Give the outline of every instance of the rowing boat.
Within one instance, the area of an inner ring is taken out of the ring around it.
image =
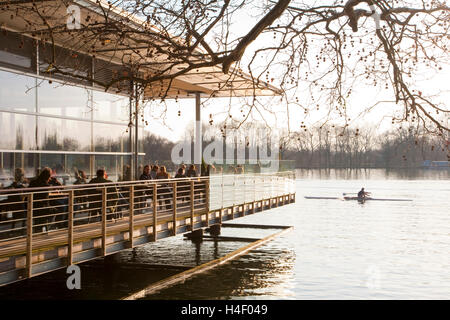
[[[303,197],[306,199],[313,199],[332,200],[354,200],[361,201],[361,202],[369,200],[376,201],[414,201],[411,199],[399,199],[381,198],[377,198],[367,197],[363,198],[355,197],[350,197],[346,196],[342,197],[324,197],[308,196]]]

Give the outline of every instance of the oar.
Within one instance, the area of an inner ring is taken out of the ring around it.
[[[357,193],[343,193],[343,195],[348,195],[355,194],[359,194]],[[367,194],[371,194],[371,192],[367,192]]]

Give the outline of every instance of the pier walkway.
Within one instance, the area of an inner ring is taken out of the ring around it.
[[[115,253],[164,238],[220,224],[225,221],[295,202],[294,174],[290,172],[281,172],[274,174],[254,174],[216,175],[209,177],[138,181],[56,187],[0,190],[0,286]]]

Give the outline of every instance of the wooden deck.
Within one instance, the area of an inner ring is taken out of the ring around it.
[[[260,194],[271,196],[258,199],[256,190],[251,190],[249,183],[246,190],[255,196],[244,195],[244,202],[233,201],[231,205],[223,206],[226,201],[222,199],[221,204],[211,199],[210,192],[218,192],[209,186],[213,181],[209,179],[169,180],[172,188],[161,201],[157,196],[159,191],[167,190],[167,184],[153,182],[142,185],[142,181],[120,185],[121,190],[128,190],[124,198],[126,202],[119,214],[108,206],[109,199],[107,189],[112,189],[110,185],[103,186],[101,204],[101,221],[78,224],[74,221],[86,221],[87,215],[75,218],[84,212],[77,207],[74,195],[77,189],[69,188],[63,190],[68,198],[67,211],[59,215],[68,216],[63,222],[68,225],[46,232],[37,232],[33,230],[36,224],[33,220],[33,205],[26,207],[28,214],[24,223],[25,235],[0,240],[0,286],[79,263],[116,253],[120,251],[168,237],[219,224],[223,222],[295,202],[295,194],[280,184],[292,183],[292,179],[286,177],[282,180],[276,179],[281,188]],[[153,192],[150,196],[138,196],[144,187]],[[28,205],[36,192],[26,193]],[[171,203],[164,203],[166,199],[170,199]],[[188,200],[185,195],[191,195]],[[61,220],[56,223],[61,225]],[[95,186],[96,190],[101,186]],[[119,206],[116,202],[114,206]]]

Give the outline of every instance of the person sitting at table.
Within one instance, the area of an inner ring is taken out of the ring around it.
[[[75,221],[75,214],[79,211],[87,209],[89,207],[88,190],[85,189],[87,188],[79,188],[74,191],[74,224],[76,225],[80,224],[87,223],[87,220],[82,220],[76,219]],[[82,185],[87,184],[87,177],[84,171],[75,169],[75,176],[76,182],[75,180],[74,185]],[[85,214],[84,210],[81,214]]]
[[[90,189],[89,193],[90,207],[94,209],[91,211],[91,215],[95,215],[99,217],[94,218],[94,221],[101,221],[101,215],[100,217],[102,207],[102,194],[101,190],[97,189]],[[111,211],[115,211],[118,197],[118,192],[116,187],[112,186],[107,188],[107,208],[111,210]],[[105,178],[106,173],[104,169],[98,169],[96,173],[96,177],[90,180],[88,184],[96,184],[111,183],[112,181]]]
[[[190,165],[190,166],[186,174],[187,177],[197,177],[198,175],[196,168],[196,166],[194,165]]]
[[[170,209],[172,208],[170,204],[171,193],[172,191],[168,184],[164,182],[164,184],[159,185],[157,194],[159,199],[165,199],[165,203],[166,209]],[[167,173],[166,168],[165,166],[161,166],[157,175],[156,179],[170,179],[170,175]],[[160,201],[160,206],[162,205],[162,201]]]
[[[33,233],[48,232],[51,222],[53,222],[54,218],[55,209],[50,206],[49,195],[48,189],[46,192],[36,191],[33,196],[33,208],[37,208],[33,212],[33,221]],[[29,185],[30,188],[36,188],[38,187],[43,188],[50,187],[49,183],[51,178],[51,169],[45,166],[41,171],[37,178],[31,181]]]
[[[75,180],[74,185],[86,184],[87,182],[87,177],[84,171],[82,170],[76,170],[75,175],[76,182]]]
[[[52,170],[51,173],[51,177],[49,181],[49,185],[52,186],[61,186],[63,185],[57,178],[56,170]]]
[[[12,227],[11,236],[17,235],[21,235],[25,234],[26,230],[20,228],[25,226],[26,210],[25,198],[20,191],[15,192],[11,191],[6,199],[0,201],[0,212],[5,212],[2,216],[0,213],[0,221],[3,220],[9,219],[13,219]],[[14,174],[14,182],[10,185],[3,189],[22,189],[26,187],[25,184],[24,172],[22,168],[16,168]],[[18,225],[20,230],[14,230]]]
[[[61,228],[67,227],[68,217],[67,213],[68,211],[68,198],[59,195],[54,198],[50,200],[50,205],[54,207],[56,214],[53,221],[58,221],[58,223],[51,227],[56,229]],[[51,177],[49,181],[49,186],[64,186],[57,178],[57,171],[58,169],[61,173],[62,167],[61,165],[57,165],[55,169],[51,171]]]
[[[157,165],[153,165],[151,170],[150,175],[152,179],[156,179],[156,178],[158,174],[159,166]]]
[[[137,185],[135,188],[135,198],[134,202],[136,208],[144,208],[146,205],[146,196],[152,198],[152,194],[153,194],[152,190],[153,189],[146,186]],[[152,180],[151,172],[150,169],[150,165],[146,165],[143,167],[143,171],[139,178],[139,180]],[[143,210],[138,210],[135,214],[143,213]]]
[[[150,174],[150,167],[149,165],[145,165],[143,169],[143,172],[140,177],[139,180],[152,180],[152,178]]]
[[[181,181],[177,183],[177,193],[181,195],[182,202],[183,201],[188,201],[190,198],[190,181],[188,180],[186,181]],[[175,174],[175,178],[186,178],[185,172],[184,171],[185,167],[183,164],[178,170],[176,176]]]

